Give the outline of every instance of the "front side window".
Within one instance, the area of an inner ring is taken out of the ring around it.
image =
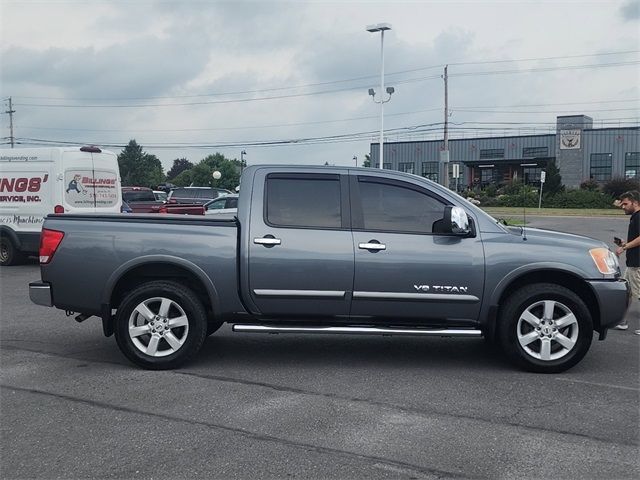
[[[626,152],[625,155],[625,178],[640,178],[640,152]]]
[[[342,224],[340,180],[338,175],[319,175],[311,177],[299,176],[276,176],[267,176],[266,209],[266,220],[268,224],[276,226],[331,228],[340,228]]]
[[[363,214],[364,229],[416,233],[432,233],[437,232],[438,226],[437,222],[443,218],[445,203],[419,190],[388,183],[365,179],[360,179],[359,185]]]
[[[225,207],[225,199],[221,200],[213,201],[207,206],[207,210],[211,210],[224,209]]]
[[[597,181],[606,181],[611,179],[612,175],[612,153],[595,153],[591,155],[590,178]]]

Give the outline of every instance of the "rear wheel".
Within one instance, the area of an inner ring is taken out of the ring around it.
[[[201,348],[207,333],[207,322],[206,313],[198,297],[192,290],[177,283],[169,281],[153,281],[141,285],[124,298],[117,312],[115,333],[117,344],[125,356],[134,363],[144,368],[158,370],[175,368],[192,359]]]
[[[573,291],[559,285],[539,283],[523,287],[508,298],[502,309],[498,333],[501,346],[510,359],[526,370],[542,373],[557,373],[567,370],[579,362],[587,353],[593,337],[593,327],[591,315],[585,304]]]
[[[15,265],[23,262],[25,258],[21,251],[17,248],[9,237],[2,235],[0,238],[0,266],[6,266]]]

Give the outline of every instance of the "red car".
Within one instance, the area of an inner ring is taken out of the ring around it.
[[[134,213],[164,213],[181,214],[204,215],[204,209],[203,205],[197,204],[188,204],[166,203],[162,201],[157,201],[151,188],[143,187],[122,187],[122,193],[123,201],[126,202]]]

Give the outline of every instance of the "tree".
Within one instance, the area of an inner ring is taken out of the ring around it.
[[[371,167],[371,159],[369,154],[365,154],[365,159],[362,166],[365,167]]]
[[[553,196],[558,193],[564,191],[564,186],[562,183],[562,179],[558,168],[554,160],[549,160],[546,169],[545,167],[546,175],[543,191],[546,196]]]
[[[244,166],[242,162],[236,159],[228,159],[219,153],[215,153],[204,158],[190,170],[192,182],[194,186],[211,186],[233,190],[238,186],[241,172]],[[221,178],[218,180],[213,179],[212,173],[218,170],[221,174]]]
[[[177,177],[181,173],[194,167],[193,163],[185,158],[174,159],[172,167],[167,173],[167,180],[171,181]]]
[[[123,186],[144,186],[154,188],[165,180],[161,162],[155,155],[148,154],[143,151],[142,146],[138,145],[134,138],[129,143],[118,156],[118,162]]]

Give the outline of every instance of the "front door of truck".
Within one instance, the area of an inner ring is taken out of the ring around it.
[[[440,325],[454,324],[463,325],[478,317],[483,290],[484,276],[484,253],[478,233],[474,239],[442,234],[441,221],[447,202],[427,188],[416,184],[374,176],[352,175],[351,180],[353,234],[355,257],[355,274],[351,315],[353,320],[373,319],[395,323],[399,317]]]
[[[277,170],[267,175],[258,170],[254,182],[248,249],[249,297],[261,314],[267,317],[311,320],[315,317],[347,318],[353,283],[354,256],[348,204],[348,175],[326,174],[319,168],[303,174]]]

